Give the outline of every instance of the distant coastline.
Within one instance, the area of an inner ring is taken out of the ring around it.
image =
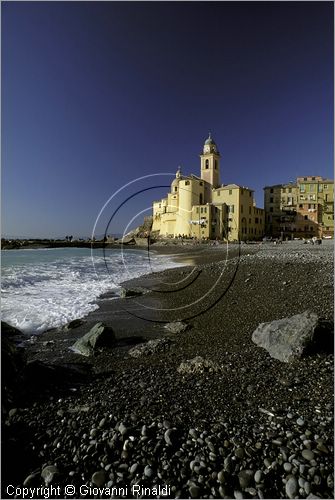
[[[104,248],[102,247],[111,248],[116,248],[120,246],[120,243],[112,242],[105,242],[102,240],[97,241],[79,240],[68,241],[64,240],[42,239],[31,239],[27,240],[13,239],[1,239],[1,249],[4,250],[30,249],[51,248],[62,248],[66,247],[73,248]]]
[[[68,241],[64,239],[9,239],[1,238],[1,250],[7,250],[30,249],[57,248],[119,248],[122,246],[126,246],[130,248],[146,248],[148,244],[148,237],[129,237],[122,239],[122,238],[111,241],[104,241],[103,239],[94,241],[88,240],[76,240]],[[161,247],[177,247],[200,245],[213,245],[213,240],[200,240],[172,238],[161,238],[157,240],[151,239],[150,244],[156,248]]]

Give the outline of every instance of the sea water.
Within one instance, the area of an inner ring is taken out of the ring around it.
[[[85,248],[58,248],[56,249],[31,249],[9,250],[1,252],[2,258],[2,320],[14,326],[27,333],[39,333],[53,327],[60,327],[72,320],[83,317],[98,307],[96,299],[102,294],[108,291],[113,291],[116,295],[121,291],[120,283],[127,280],[146,274],[177,266],[171,259],[139,249],[129,249],[122,251],[118,249],[95,249],[91,254],[91,249]]]

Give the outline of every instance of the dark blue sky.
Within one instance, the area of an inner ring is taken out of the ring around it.
[[[255,189],[258,206],[263,206],[263,186],[293,180],[299,175],[320,175],[333,178],[333,2],[15,2],[2,2],[2,194],[3,234],[14,236],[41,236],[90,235],[99,211],[116,190],[137,177],[162,172],[175,172],[179,164],[183,172],[199,174],[199,153],[210,130],[221,153],[221,183],[234,182]],[[152,200],[160,198],[168,189],[154,186],[169,184],[171,178],[158,176],[132,184],[111,200],[97,226],[98,233],[104,232],[106,222],[119,205],[138,190],[152,188],[124,203],[111,222],[108,233],[122,232],[135,213],[150,206]]]

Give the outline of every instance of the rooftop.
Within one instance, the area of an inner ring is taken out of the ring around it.
[[[254,192],[252,191],[255,191],[245,186],[241,186],[233,183],[232,184],[222,185],[218,188],[215,188],[214,191],[218,191],[224,189],[243,189]]]

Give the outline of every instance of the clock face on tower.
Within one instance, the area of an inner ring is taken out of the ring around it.
[[[203,150],[204,154],[209,153],[216,153],[217,151],[216,145],[214,144],[205,144]]]

